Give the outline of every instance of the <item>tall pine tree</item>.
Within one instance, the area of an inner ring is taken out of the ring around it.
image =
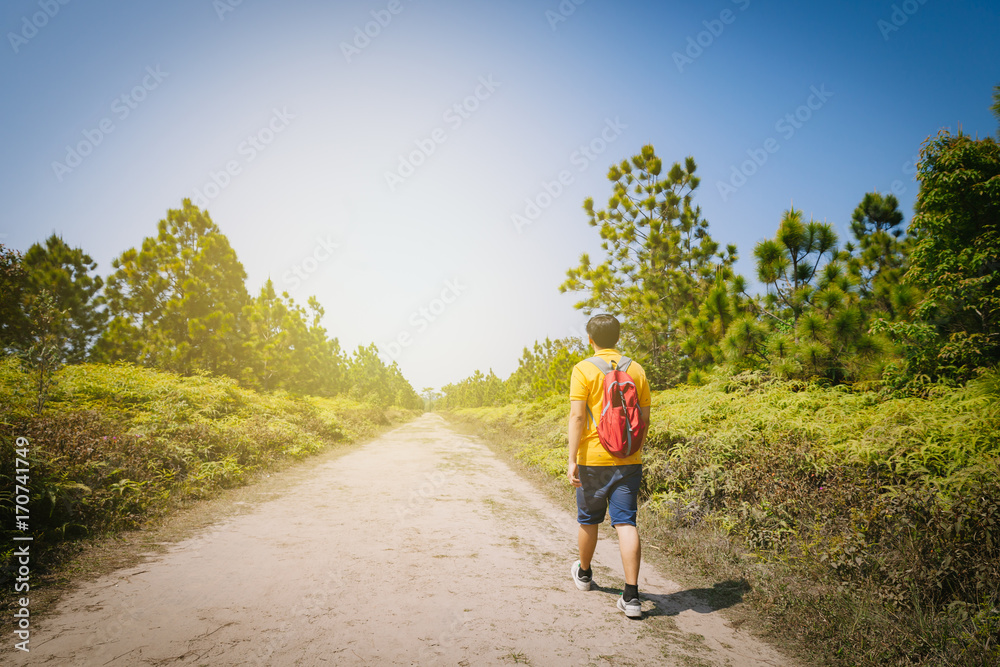
[[[727,278],[736,259],[736,247],[730,244],[723,253],[708,232],[708,223],[692,200],[699,183],[694,158],[688,157],[683,164],[675,163],[666,174],[653,146],[647,145],[631,158],[611,167],[607,176],[613,189],[605,209],[595,209],[592,197],[584,202],[589,224],[599,228],[605,258],[595,265],[587,254],[582,254],[579,266],[569,270],[560,291],[580,291],[586,295],[575,305],[589,315],[598,309],[617,315],[627,323],[622,343],[645,365],[653,387],[664,387],[682,380],[700,360],[685,352],[684,343],[689,341],[689,350],[698,348],[697,331],[684,326],[697,319],[700,307],[715,284],[719,271]]]
[[[901,225],[903,218],[894,195],[872,192],[866,194],[854,212],[850,226],[856,243],[847,243],[844,255],[850,273],[857,284],[862,308],[866,314],[896,320],[907,315],[916,303],[918,292],[914,286],[903,283],[907,259],[912,246],[912,237],[904,237]]]
[[[105,292],[111,322],[98,344],[98,353],[107,360],[121,359],[186,374],[203,371],[239,377],[242,364],[240,332],[243,308],[249,299],[244,284],[246,273],[229,242],[209,216],[185,198],[182,208],[168,210],[166,218],[159,221],[157,236],[145,238],[140,249],[131,248],[112,262],[115,271],[108,279]]]
[[[53,326],[59,327],[53,334],[61,342],[58,354],[61,362],[78,363],[85,359],[91,346],[103,329],[106,319],[104,311],[98,309],[98,294],[104,283],[100,276],[89,275],[98,266],[81,248],[72,248],[60,237],[53,234],[42,244],[34,243],[24,256],[23,263],[27,273],[27,290],[33,294],[47,293],[55,309],[63,314]]]

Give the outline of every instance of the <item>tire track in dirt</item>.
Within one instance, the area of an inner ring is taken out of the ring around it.
[[[441,417],[427,414],[345,455],[329,459],[293,480],[286,492],[244,514],[221,521],[142,563],[81,585],[33,625],[31,653],[15,652],[14,665],[509,665],[790,665],[777,651],[728,626],[723,618],[644,563],[640,580],[645,619],[632,622],[614,607],[622,581],[616,542],[602,538],[595,559],[597,591],[577,591],[568,573],[575,556],[575,521],[479,443],[448,428]]]

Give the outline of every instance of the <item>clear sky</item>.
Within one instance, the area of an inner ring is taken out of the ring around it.
[[[244,263],[253,295],[269,276],[300,303],[314,294],[326,309],[326,328],[348,349],[374,341],[418,389],[460,380],[478,369],[509,375],[526,344],[577,333],[586,319],[557,288],[583,251],[599,256],[599,240],[580,206],[589,195],[602,207],[609,195],[608,167],[651,143],[667,164],[694,155],[702,181],[696,196],[716,241],[739,245],[741,273],[753,277],[752,245],[771,235],[791,201],[808,216],[834,223],[844,240],[851,213],[867,190],[897,191],[908,223],[917,189],[912,165],[923,141],[945,127],[983,136],[998,131],[989,109],[993,86],[1000,82],[1000,2],[991,1],[873,0],[829,3],[728,0],[680,3],[596,0],[377,0],[337,3],[302,0],[197,0],[106,2],[71,0],[8,0],[1,8],[0,87],[3,97],[0,242],[22,251],[55,231],[93,256],[106,276],[113,258],[155,232],[156,222],[188,196],[207,208]]]

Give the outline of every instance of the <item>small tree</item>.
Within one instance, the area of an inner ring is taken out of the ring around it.
[[[368,346],[359,346],[347,363],[352,382],[349,392],[349,396],[381,406],[397,406],[415,409],[421,409],[423,400],[404,377],[395,361],[388,366],[380,359],[376,344],[372,343]]]
[[[571,372],[576,363],[590,356],[590,349],[578,339],[568,338],[553,340],[546,338],[544,342],[535,342],[532,349],[524,348],[517,368],[505,382],[505,399],[532,400],[551,395],[568,395]]]
[[[47,291],[43,290],[36,294],[29,295],[25,300],[26,308],[31,326],[31,338],[23,353],[26,363],[33,373],[36,386],[36,413],[41,414],[48,399],[54,382],[54,375],[62,365],[64,338],[66,327],[67,312],[58,310],[54,297]]]
[[[898,202],[893,194],[867,193],[852,215],[851,230],[857,245],[848,243],[844,255],[850,274],[857,285],[862,308],[865,313],[894,320],[906,316],[916,303],[918,292],[913,285],[903,284],[902,279],[906,269],[908,256],[912,246],[912,237],[903,238],[902,222],[903,216],[898,207]]]
[[[797,327],[798,319],[811,302],[815,287],[814,280],[824,257],[835,258],[838,239],[832,225],[811,221],[807,224],[802,222],[802,212],[792,208],[784,213],[775,238],[759,242],[753,251],[757,261],[758,279],[768,287],[767,305],[785,310],[790,318],[793,327]]]
[[[1000,124],[1000,83],[994,87],[993,94],[993,104],[990,109],[995,116]],[[1000,127],[998,127],[998,138],[1000,138]]]
[[[695,316],[686,314],[680,318],[679,328],[685,337],[681,344],[681,350],[691,360],[694,367],[687,378],[689,382],[698,383],[702,376],[701,369],[723,361],[727,356],[723,342],[728,331],[733,323],[742,317],[751,315],[757,307],[753,300],[746,292],[746,283],[743,276],[735,275],[727,268],[720,268],[717,273],[715,283],[706,295]]]
[[[445,395],[443,402],[446,408],[477,407],[500,405],[504,403],[504,383],[491,369],[487,374],[483,374],[480,370],[476,370],[472,375],[460,382],[447,385],[442,388]]]
[[[289,358],[291,354],[292,344],[290,340],[289,323],[290,314],[287,302],[276,294],[272,281],[268,279],[258,295],[245,306],[243,314],[245,340],[243,353],[244,363],[241,379],[244,384],[265,391],[280,388],[289,389],[291,371]]]
[[[421,390],[420,395],[424,402],[424,412],[432,412],[436,403],[443,395],[443,394],[437,391],[432,387],[426,387]]]
[[[764,298],[750,304],[758,317],[741,317],[729,329],[722,345],[727,357],[738,368],[766,366],[779,375],[806,378],[821,378],[837,382],[856,379],[878,372],[869,367],[882,349],[877,339],[867,332],[854,279],[839,259],[836,234],[831,225],[812,221],[803,224],[801,212],[792,208],[784,213],[775,237],[758,243],[755,249],[758,278],[769,288]]]

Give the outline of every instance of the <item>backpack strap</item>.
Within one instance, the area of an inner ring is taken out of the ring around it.
[[[631,359],[623,355],[620,359],[617,366],[617,370],[621,371],[626,372],[628,367],[631,363]]]
[[[605,361],[597,356],[593,356],[584,360],[595,366],[601,371],[602,375],[605,375],[612,370],[609,364]],[[588,416],[596,431],[597,423],[588,404],[587,403],[586,408]]]
[[[602,375],[606,375],[615,369],[625,371],[631,362],[628,357],[622,356],[614,368],[606,361],[597,356],[593,356],[584,360],[595,366],[601,371]],[[597,428],[597,423],[588,404],[587,409],[588,416],[593,424],[595,429]]]
[[[594,365],[605,375],[612,371],[612,367],[606,361],[596,356],[591,357],[584,360]]]
[[[612,366],[602,359],[596,356],[593,356],[585,360],[598,367],[601,372],[605,375],[613,370]],[[628,367],[632,361],[629,357],[622,355],[614,368],[614,369],[626,372]]]

